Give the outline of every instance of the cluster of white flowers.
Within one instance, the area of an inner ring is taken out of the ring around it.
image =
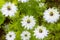
[[[35,28],[34,32],[34,36],[35,36],[37,37],[35,38],[42,39],[47,36],[48,36],[49,33],[48,32],[50,31],[46,30],[47,29],[43,26],[37,26],[39,27]],[[20,35],[21,36],[21,40],[30,40],[31,36],[31,33],[27,31],[23,31]],[[14,40],[16,38],[16,34],[12,31],[10,31],[6,36],[6,40]]]
[[[43,14],[43,18],[49,23],[53,23],[58,21],[60,15],[59,14],[58,10],[54,8],[48,8],[50,9],[46,10],[45,11]],[[10,16],[14,16],[17,11],[17,7],[13,4],[10,2],[6,2],[8,3],[4,4],[1,10],[2,14],[6,16],[6,17],[8,16],[12,17]],[[30,30],[28,29],[33,29],[34,25],[35,27],[36,22],[35,18],[32,16],[24,16],[21,21],[22,27],[25,27],[23,28]],[[34,29],[36,30],[32,31],[34,32],[34,36],[39,39],[42,39],[46,37],[47,35],[48,37],[49,31],[45,28],[47,27],[41,26],[36,26],[38,27]],[[21,36],[21,40],[30,40],[31,36],[31,33],[27,31],[23,31],[20,36]],[[6,40],[14,40],[16,38],[16,34],[12,31],[10,32],[6,35]],[[30,0],[17,0],[23,3],[24,2],[28,2]],[[39,7],[43,7],[44,5],[44,3],[41,3],[40,2]],[[41,0],[39,0],[39,1],[40,1]]]
[[[59,14],[58,10],[54,8],[49,8],[48,10],[44,10],[46,11],[42,14],[44,14],[43,18],[49,23],[53,23],[58,21],[56,20],[58,20],[60,15]],[[8,3],[4,4],[1,10],[2,14],[6,16],[6,17],[8,16],[12,17],[10,16],[14,16],[17,11],[17,5],[16,7],[13,3],[9,2],[6,2]],[[21,25],[26,27],[24,28],[31,29],[32,29],[35,24],[35,20],[34,20],[33,16],[29,16],[31,17],[27,16],[23,18],[21,23],[23,24]],[[40,7],[44,6],[44,3],[40,3],[39,6]],[[25,2],[28,0],[21,0],[19,1]],[[30,22],[30,23],[29,24],[29,22]],[[28,26],[30,27],[27,27]]]
[[[36,22],[34,18],[32,17],[34,16],[25,16],[23,17],[21,22],[23,27],[28,29],[28,30],[33,28],[35,26]],[[48,30],[45,30],[47,29],[43,26],[38,26],[34,31],[34,36],[36,36],[36,38],[41,39],[42,39],[46,36],[48,36]],[[21,35],[21,39],[25,40],[29,40],[30,38],[31,37],[29,32],[27,31],[23,31]],[[28,36],[25,36],[26,35]]]

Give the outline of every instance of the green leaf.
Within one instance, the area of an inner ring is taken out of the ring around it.
[[[0,25],[4,22],[5,18],[0,12]]]

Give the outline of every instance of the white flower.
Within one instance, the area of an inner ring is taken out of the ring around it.
[[[48,30],[46,30],[46,28],[42,26],[37,26],[39,27],[35,28],[34,32],[34,36],[36,36],[36,38],[41,39],[45,38],[44,37],[48,36]]]
[[[30,0],[17,0],[23,3],[24,2],[28,2]]]
[[[44,3],[39,3],[39,7],[43,7],[44,5]]]
[[[21,35],[20,35],[22,40],[28,40],[32,37],[29,35],[31,35],[28,31],[23,31]]]
[[[32,29],[35,25],[35,18],[34,20],[33,16],[25,16],[22,20],[21,22],[23,27],[28,29]]]
[[[9,32],[6,36],[6,40],[14,40],[16,35],[15,34],[12,30],[11,32]]]
[[[57,9],[53,8],[49,8],[48,10],[45,10],[43,18],[49,23],[53,23],[58,21],[57,20],[59,19],[59,11],[58,13]]]
[[[14,16],[15,12],[16,14],[17,8],[14,4],[10,3],[12,2],[6,2],[8,3],[4,4],[1,10],[2,14],[6,16],[11,16],[9,17]]]

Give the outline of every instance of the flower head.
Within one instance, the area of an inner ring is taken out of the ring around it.
[[[36,38],[41,39],[42,39],[46,36],[48,36],[48,30],[46,30],[46,28],[42,26],[37,26],[39,27],[35,28],[34,32],[34,36],[36,36]]]
[[[21,39],[24,40],[29,40],[31,36],[30,37],[31,34],[27,31],[23,31],[21,35]]]
[[[17,8],[14,4],[10,3],[12,2],[6,2],[8,3],[4,4],[1,10],[2,14],[6,16],[11,16],[9,17],[14,16],[15,12],[16,14]]]
[[[50,8],[47,10],[45,10],[43,18],[49,23],[53,23],[58,21],[57,20],[59,19],[59,12],[56,10],[58,9]]]
[[[25,16],[22,20],[21,22],[23,27],[27,28],[28,29],[32,29],[35,25],[35,18],[34,20],[33,16]]]
[[[16,35],[15,34],[12,30],[11,32],[9,32],[6,36],[6,40],[14,40]]]

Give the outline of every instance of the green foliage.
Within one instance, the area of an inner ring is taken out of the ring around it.
[[[0,25],[4,22],[5,18],[0,11]]]

